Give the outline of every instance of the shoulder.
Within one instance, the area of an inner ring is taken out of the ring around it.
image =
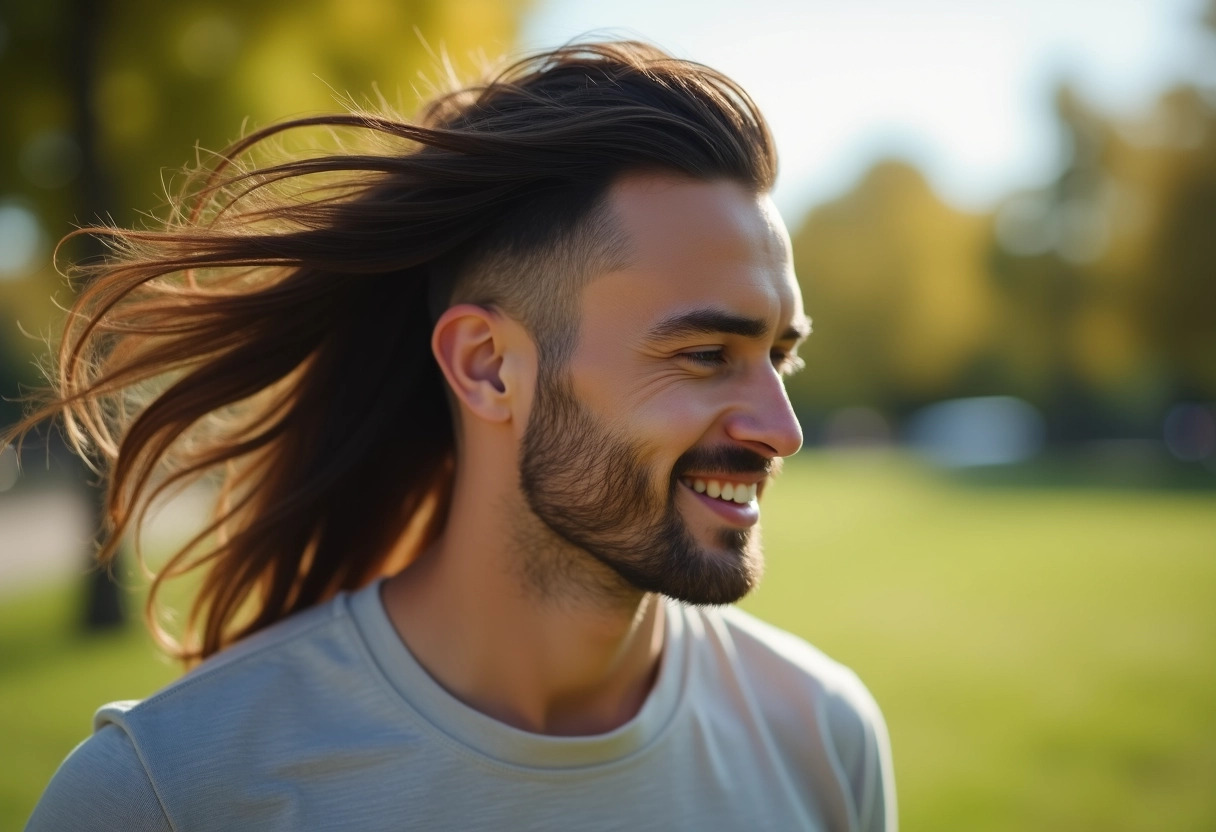
[[[743,669],[759,677],[769,679],[790,695],[805,694],[822,699],[834,727],[847,731],[869,724],[882,723],[881,711],[869,690],[853,670],[832,658],[802,638],[772,625],[738,608],[727,607],[712,611],[711,616],[720,634],[728,638]]]
[[[223,651],[173,683],[141,701],[110,703],[96,712],[93,735],[70,756],[42,799],[49,806],[89,806],[97,790],[111,792],[125,803],[128,792],[155,795],[167,828],[179,828],[187,818],[206,817],[207,805],[219,793],[236,802],[253,802],[258,784],[268,782],[285,761],[312,749],[324,757],[324,748],[346,734],[383,721],[383,703],[390,699],[346,606],[347,595],[291,617]],[[34,829],[95,828],[51,823]],[[113,828],[144,829],[135,823]],[[109,758],[120,758],[123,764],[112,767]]]
[[[74,829],[87,829],[105,832],[161,832],[172,828],[150,779],[129,736],[117,726],[106,725],[78,746],[61,765],[43,794],[26,827],[26,832]]]
[[[212,757],[239,755],[255,749],[256,742],[271,736],[297,733],[301,724],[323,727],[327,720],[337,720],[337,710],[349,712],[377,690],[370,657],[347,608],[347,595],[288,618],[219,653],[173,683],[138,703],[116,703],[99,710],[95,725],[116,724],[128,733],[154,773],[169,762],[174,770],[188,770]]]
[[[821,757],[847,787],[860,829],[895,829],[894,788],[889,737],[883,715],[874,697],[856,673],[798,636],[767,623],[735,607],[684,610],[702,672],[729,678],[701,680],[697,687],[715,692],[735,687],[791,760],[813,767]]]
[[[345,610],[345,595],[334,600],[296,614],[252,635],[206,660],[177,680],[139,702],[123,703],[114,708],[102,709],[98,718],[109,716],[129,721],[153,720],[162,712],[177,712],[190,705],[208,702],[207,713],[220,716],[226,700],[242,700],[267,695],[273,688],[302,681],[309,676],[328,671],[330,665],[357,662],[349,619]]]
[[[829,709],[829,716],[840,719],[842,728],[881,720],[881,714],[873,697],[854,671],[830,657],[800,637],[767,623],[736,607],[685,609],[693,635],[700,631],[704,636],[697,641],[701,650],[715,652],[719,665],[726,664],[731,672],[738,673],[749,679],[764,679],[766,688],[774,689],[776,701],[796,701],[807,698],[824,701]]]

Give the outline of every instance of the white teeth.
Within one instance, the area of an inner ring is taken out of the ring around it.
[[[743,484],[725,483],[715,480],[694,479],[690,482],[692,489],[698,493],[703,493],[710,497],[742,505],[746,504],[757,498],[758,484]]]

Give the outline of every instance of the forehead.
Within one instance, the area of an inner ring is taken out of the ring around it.
[[[594,320],[614,319],[620,333],[644,328],[675,313],[708,308],[765,320],[778,332],[802,314],[802,301],[792,265],[788,232],[769,198],[728,180],[701,181],[668,175],[636,175],[621,180],[610,190],[607,203],[624,239],[627,265],[593,279],[583,291],[583,324],[594,326]]]

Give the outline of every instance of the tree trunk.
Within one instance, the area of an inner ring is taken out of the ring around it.
[[[68,25],[69,48],[65,52],[67,63],[65,76],[68,82],[74,118],[74,134],[81,156],[81,171],[76,183],[77,223],[92,223],[107,215],[111,206],[107,179],[99,154],[97,138],[98,131],[93,84],[99,73],[98,49],[106,10],[105,0],[75,0]],[[118,560],[107,570],[94,565],[87,574],[81,624],[86,631],[94,632],[114,629],[122,626],[125,620],[119,587],[111,575],[117,572]],[[104,491],[81,465],[80,474],[88,491],[88,503],[93,513],[93,528],[102,529]],[[76,259],[89,260],[105,253],[99,241],[91,237],[79,238],[71,253]]]

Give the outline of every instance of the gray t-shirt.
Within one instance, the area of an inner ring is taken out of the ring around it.
[[[51,781],[26,830],[192,830],[505,830],[895,830],[895,804],[888,738],[879,709],[856,676],[809,645],[736,609],[699,609],[668,602],[664,651],[656,684],[636,718],[607,734],[581,737],[540,736],[509,727],[461,703],[426,673],[398,637],[381,604],[378,583],[290,618],[226,650],[145,701],[108,704],[95,715],[95,733],[72,752]]]

